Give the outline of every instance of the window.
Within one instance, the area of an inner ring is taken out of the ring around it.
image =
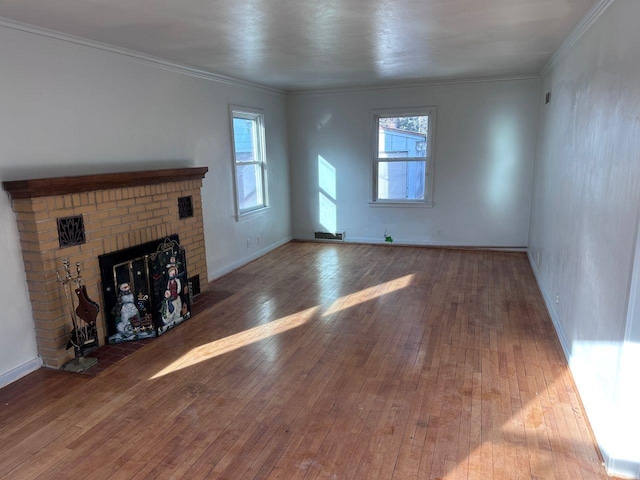
[[[374,183],[373,204],[413,204],[432,205],[433,135],[435,124],[435,107],[395,110],[377,110],[373,112],[374,124],[374,158],[373,177]]]
[[[264,116],[260,110],[231,106],[231,113],[233,143],[236,208],[237,218],[267,207],[264,128]]]

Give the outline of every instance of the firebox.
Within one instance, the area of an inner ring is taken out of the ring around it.
[[[166,238],[153,241],[104,255],[99,256],[107,331],[107,342],[111,344],[154,337],[158,336],[191,317],[191,295],[188,280],[185,248],[180,244],[178,235],[172,235]]]

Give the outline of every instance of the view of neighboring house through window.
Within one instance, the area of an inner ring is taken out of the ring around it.
[[[234,171],[236,186],[235,192],[236,196],[236,210],[238,216],[266,207],[266,186],[265,163],[264,130],[264,120],[262,111],[236,107],[231,107],[231,111],[233,134],[234,162]]]
[[[382,203],[398,202],[417,203],[431,203],[431,187],[429,183],[432,160],[432,134],[435,117],[435,108],[413,109],[409,112],[397,111],[374,111],[376,135],[376,143],[374,165],[375,192],[374,201]]]

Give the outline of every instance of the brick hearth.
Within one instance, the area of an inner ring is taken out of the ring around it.
[[[175,234],[179,235],[181,244],[186,248],[189,277],[199,275],[202,291],[207,288],[207,273],[201,195],[202,180],[207,171],[207,167],[172,170],[165,170],[4,182],[3,187],[11,196],[19,231],[39,353],[45,366],[59,368],[67,361],[73,358],[73,349],[65,350],[71,327],[70,315],[55,271],[62,273],[62,259],[68,259],[73,266],[77,262],[81,264],[83,280],[90,297],[102,306],[97,322],[101,345],[105,343],[106,331],[101,290],[98,256]],[[82,214],[85,230],[86,242],[80,245],[60,247],[58,235],[58,219]],[[178,198],[192,196],[193,217],[179,219]]]

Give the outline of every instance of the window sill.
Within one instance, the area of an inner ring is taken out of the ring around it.
[[[404,202],[382,201],[369,202],[369,207],[384,208],[433,208],[435,204],[432,202]]]
[[[248,220],[252,218],[266,214],[270,210],[270,206],[266,206],[252,210],[236,215],[236,222],[242,222]]]

